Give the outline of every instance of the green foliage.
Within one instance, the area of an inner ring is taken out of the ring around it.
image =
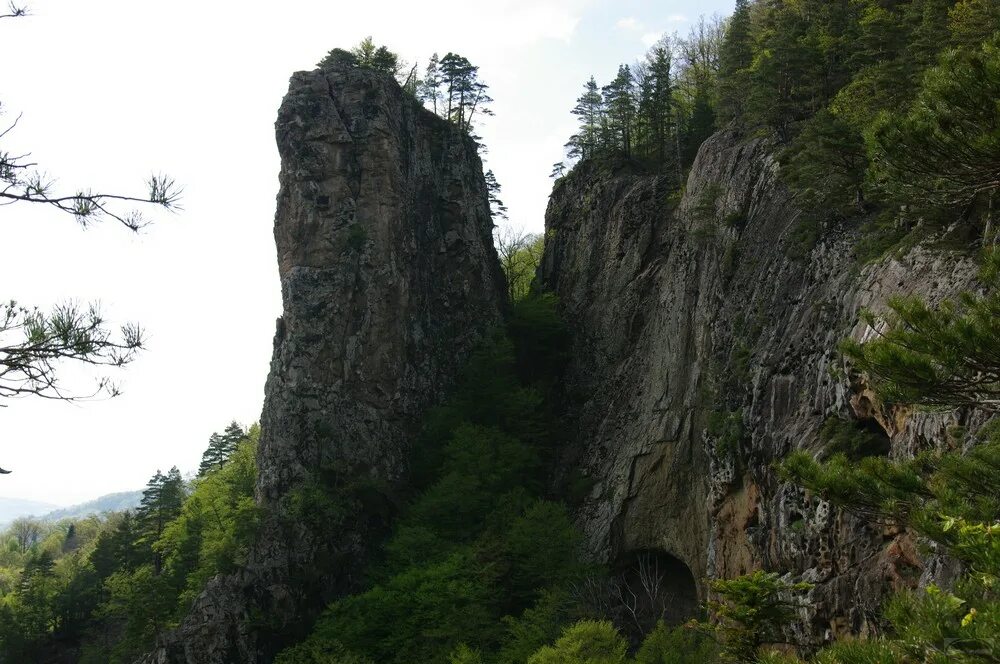
[[[983,217],[987,229],[991,221],[993,197],[1000,186],[996,177],[1000,164],[1000,110],[995,102],[1000,95],[1000,34],[977,50],[948,52],[939,65],[927,70],[917,96],[907,113],[901,115],[895,110],[883,112],[866,133],[875,181],[896,201],[930,211],[943,210],[963,211]]]
[[[801,129],[781,155],[782,174],[785,181],[796,194],[798,205],[812,214],[821,209],[825,215],[846,215],[863,208],[864,200],[863,186],[867,157],[862,137],[853,127],[828,109],[822,109],[802,124]]]
[[[1000,255],[991,255],[982,277],[988,287],[986,294],[965,293],[956,301],[946,301],[934,308],[915,297],[890,300],[888,313],[880,317],[866,313],[869,324],[875,329],[888,328],[879,337],[865,344],[849,341],[842,343],[843,352],[872,379],[879,394],[887,401],[946,407],[995,402],[1000,396],[1000,364],[995,359],[1000,356],[1000,280],[990,269],[997,264]]]
[[[577,561],[579,537],[564,506],[542,498],[556,428],[541,393],[528,383],[547,385],[551,360],[542,356],[555,348],[564,333],[550,296],[529,296],[515,305],[511,334],[516,344],[499,332],[471,357],[449,402],[429,412],[414,455],[413,482],[415,490],[402,509],[378,562],[369,571],[370,587],[330,604],[306,641],[283,653],[282,658],[301,657],[338,645],[350,652],[384,663],[493,661],[493,655],[524,658],[552,636],[564,618],[564,589],[586,571]],[[304,514],[320,511],[322,520],[343,519],[350,510],[325,496],[335,513],[325,514],[300,490]]]
[[[176,519],[169,523],[154,548],[163,553],[165,560],[165,574],[178,589],[182,589],[178,598],[178,608],[184,610],[210,579],[217,574],[230,572],[244,563],[248,545],[254,536],[259,519],[259,510],[253,498],[253,492],[256,479],[256,446],[259,429],[254,428],[244,440],[239,443],[222,468],[199,479]]]
[[[1000,237],[993,216],[1000,148],[996,99],[1000,93],[1000,6],[989,0],[738,0],[733,14],[725,24],[701,22],[686,39],[661,39],[638,65],[619,68],[617,77],[602,89],[591,77],[573,111],[581,125],[568,144],[570,158],[597,159],[609,164],[628,159],[659,171],[676,172],[679,187],[702,142],[721,124],[776,136],[784,147],[780,154],[781,173],[801,212],[792,229],[791,256],[806,256],[829,223],[907,207],[904,223],[869,225],[862,234],[861,260],[880,256],[914,226],[962,220],[988,234],[987,244]],[[709,238],[708,227],[698,233]]]
[[[542,589],[548,586],[563,587],[583,576],[585,569],[577,560],[580,537],[564,505],[550,501],[536,500],[525,509],[513,522],[503,537],[501,546],[509,563],[509,568],[505,582],[509,589],[508,597],[519,605],[537,598]]]
[[[498,228],[495,232],[494,241],[507,284],[508,301],[512,304],[518,303],[529,296],[534,279],[542,258],[544,249],[544,236],[540,234],[525,234],[506,228]],[[501,211],[504,217],[506,212]]]
[[[560,589],[550,589],[544,591],[535,603],[524,611],[519,617],[507,616],[503,618],[505,632],[496,660],[498,664],[522,664],[537,650],[547,644],[554,642],[559,636],[569,617],[572,601],[568,592]]]
[[[801,664],[801,660],[793,654],[776,650],[768,650],[758,654],[754,660],[754,664]]]
[[[477,650],[474,650],[462,643],[448,658],[449,664],[483,664],[482,654]]]
[[[493,100],[488,93],[488,85],[478,76],[479,67],[472,64],[466,57],[450,52],[439,60],[435,52],[428,65],[424,79],[414,86],[421,101],[426,102],[430,101],[434,112],[450,121],[461,130],[469,134],[473,139],[477,139],[473,132],[475,118],[494,114],[490,106]]]
[[[896,210],[903,204],[915,219],[935,223],[963,218],[989,227],[998,157],[996,126],[998,70],[996,33],[1000,28],[1000,8],[986,0],[910,0],[904,3],[875,0],[782,0],[770,2],[740,0],[730,21],[720,50],[719,107],[722,116],[746,128],[765,126],[786,145],[781,157],[781,172],[802,212],[794,232],[794,253],[801,256],[812,247],[827,222],[877,209]],[[878,256],[900,239],[900,224],[882,225],[862,233],[861,260]]]
[[[387,583],[338,601],[331,605],[318,624],[309,642],[340,641],[351,650],[368,655],[378,662],[438,661],[460,644],[473,637],[495,640],[499,635],[499,625],[495,617],[498,598],[493,590],[497,575],[496,568],[470,549],[464,549],[437,563],[413,566],[392,577]]]
[[[165,475],[158,471],[149,482],[137,511],[42,525],[34,543],[15,559],[4,559],[1,564],[14,564],[20,571],[16,582],[6,586],[0,573],[0,657],[5,661],[42,661],[55,650],[85,663],[128,663],[150,648],[157,636],[174,625],[210,577],[241,565],[258,517],[252,494],[256,476],[254,458],[259,429],[255,424],[247,433],[233,423],[226,431],[235,441],[238,428],[242,441],[216,469],[209,469],[194,481],[190,494],[176,467]]]
[[[712,583],[712,590],[719,598],[708,603],[715,622],[705,626],[706,631],[714,632],[722,644],[722,656],[734,662],[755,662],[762,645],[783,641],[781,629],[794,618],[796,609],[801,605],[795,596],[810,588],[810,584],[784,582],[778,573],[758,571],[747,575],[727,580],[717,580]]]
[[[740,451],[740,447],[745,437],[745,430],[742,409],[731,412],[723,411],[714,411],[709,413],[706,432],[716,440],[715,449],[717,454],[722,457],[732,459],[738,458]]]
[[[836,643],[820,651],[812,660],[816,664],[898,664],[902,658],[901,653],[892,643],[874,640],[856,641],[844,641]]]
[[[653,631],[647,635],[635,656],[635,664],[701,664],[718,660],[718,646],[715,641],[690,626],[669,627],[661,621]]]
[[[533,386],[546,394],[561,377],[564,368],[570,356],[570,346],[571,340],[568,328],[558,313],[558,303],[555,295],[550,293],[535,293],[516,301],[508,319],[508,333],[515,346],[517,371],[523,382]]]
[[[742,117],[744,110],[744,105],[749,93],[749,84],[750,68],[753,63],[753,50],[750,0],[736,0],[734,11],[727,24],[720,50],[720,68],[719,72],[720,88],[719,113],[722,120],[727,122]]]
[[[691,164],[701,144],[716,128],[716,88],[722,25],[719,18],[710,23],[701,18],[686,38],[663,37],[649,49],[644,60],[634,65],[620,65],[614,80],[600,88],[593,76],[589,78],[572,112],[579,119],[579,128],[566,145],[570,159],[593,159],[616,164],[625,161],[659,172],[670,173],[679,188],[683,182],[685,168]]]
[[[542,647],[527,660],[527,664],[625,664],[628,644],[609,621],[584,620],[566,629],[553,645]]]
[[[857,262],[862,265],[879,260],[888,253],[901,254],[906,252],[899,250],[910,248],[905,240],[912,240],[913,225],[909,223],[907,216],[895,210],[885,210],[875,216],[862,225],[860,237],[855,249]]]
[[[853,461],[841,452],[821,463],[802,451],[790,455],[781,465],[781,475],[868,519],[899,524],[934,542],[964,565],[964,574],[951,592],[934,587],[898,594],[887,604],[884,615],[895,631],[884,641],[855,644],[839,644],[817,655],[816,662],[883,662],[894,661],[957,662],[992,661],[1000,657],[1000,646],[994,637],[1000,624],[1000,596],[996,593],[1000,576],[1000,532],[995,519],[1000,510],[1000,420],[993,419],[967,440],[945,440],[935,449],[922,452],[911,459],[891,460],[885,457],[866,457]],[[949,301],[934,308],[915,298],[892,301],[889,314],[880,321],[868,317],[881,334],[865,344],[844,343],[844,351],[868,377],[883,400],[934,407],[990,407],[1000,394],[1000,356],[997,352],[997,254],[987,255],[982,277],[988,289],[982,294],[964,293],[957,304]],[[950,436],[962,438],[964,431],[953,431]]]
[[[555,643],[540,647],[530,656],[521,655],[516,658],[499,658],[500,663],[557,664],[702,664],[719,661],[719,650],[716,643],[692,626],[682,626],[670,627],[661,621],[645,638],[635,654],[634,659],[628,657],[628,642],[609,621],[582,620],[564,629],[559,637],[549,636],[547,641]]]
[[[967,662],[996,661],[1000,656],[1000,645],[995,638],[1000,624],[1000,604],[995,591],[973,582],[964,584],[957,592],[970,591],[964,598],[930,585],[922,591],[900,593],[893,598],[886,609],[886,616],[896,629],[895,648],[906,656],[918,660],[934,662]]]
[[[374,664],[372,660],[357,655],[348,651],[341,643],[334,641],[310,641],[285,650],[275,658],[274,664]]]
[[[237,422],[233,421],[226,428],[222,435],[215,432],[210,436],[208,446],[203,454],[198,473],[199,477],[222,467],[236,450],[237,446],[247,438],[247,434]]]
[[[156,637],[170,625],[169,618],[174,608],[173,595],[170,591],[166,578],[156,573],[151,565],[143,565],[133,571],[117,571],[104,581],[105,600],[95,613],[97,618],[122,625],[121,635],[112,646],[108,654],[110,661],[121,662],[130,661],[138,656],[153,643]]]
[[[407,65],[399,59],[398,55],[389,50],[386,46],[376,46],[371,36],[368,36],[355,47],[349,51],[337,48],[333,49],[316,65],[321,68],[340,67],[358,67],[372,69],[398,77]]]
[[[430,529],[449,539],[462,541],[480,534],[478,529],[489,514],[499,508],[508,491],[523,484],[524,480],[536,477],[539,464],[537,453],[519,440],[494,429],[464,424],[454,432],[452,439],[445,448],[441,477],[418,498],[408,511],[408,523]],[[538,490],[538,486],[531,482],[531,488]]]

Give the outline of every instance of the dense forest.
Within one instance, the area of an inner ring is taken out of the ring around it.
[[[868,224],[860,256],[870,260],[903,240],[959,220],[979,237],[997,232],[991,217],[996,186],[996,100],[1000,91],[998,64],[1000,5],[989,0],[814,0],[738,1],[732,16],[724,21],[702,19],[686,37],[664,36],[640,63],[621,65],[613,81],[601,87],[592,76],[572,111],[580,126],[567,145],[569,159],[637,167],[676,175],[679,189],[701,143],[720,128],[776,140],[781,157],[781,175],[805,212],[798,230],[807,248],[824,225],[851,217],[863,218]],[[553,177],[567,173],[565,162],[554,165]]]
[[[253,425],[247,431],[234,421],[221,433],[212,434],[197,476],[186,481],[176,467],[151,476],[138,509],[85,518],[43,522],[28,518],[17,520],[0,537],[0,662],[130,662],[151,647],[157,635],[177,622],[208,579],[241,563],[257,521],[253,492],[256,475],[255,456],[260,427]]]

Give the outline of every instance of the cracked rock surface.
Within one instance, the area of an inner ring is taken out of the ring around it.
[[[283,300],[262,412],[256,499],[265,516],[245,569],[236,574],[214,578],[196,601],[189,616],[143,663],[268,662],[280,645],[271,635],[301,636],[320,607],[356,587],[369,548],[385,529],[378,504],[389,503],[405,478],[409,448],[423,413],[444,397],[471,351],[502,318],[505,285],[491,238],[492,224],[482,168],[475,144],[403,92],[393,78],[369,70],[332,68],[294,74],[275,123],[281,166],[274,230]],[[320,523],[296,511],[300,489],[321,471],[346,486],[374,487],[374,509],[356,509],[338,524]]]
[[[556,184],[546,215],[547,244],[538,277],[544,287],[555,292],[574,336],[566,393],[568,403],[576,404],[574,441],[565,452],[564,472],[586,476],[592,488],[578,515],[591,558],[612,563],[633,551],[656,550],[681,560],[689,569],[704,600],[709,579],[736,576],[757,569],[777,570],[816,584],[795,628],[801,641],[818,643],[840,632],[865,632],[880,602],[892,588],[914,584],[932,572],[907,532],[872,528],[777,478],[772,465],[793,449],[820,450],[819,430],[829,417],[841,417],[880,432],[892,455],[906,455],[942,439],[949,424],[967,415],[886,412],[844,364],[836,350],[840,339],[873,333],[859,318],[861,308],[883,309],[891,296],[914,293],[934,302],[975,284],[976,266],[968,255],[919,245],[906,254],[862,266],[855,256],[859,219],[819,228],[815,242],[803,242],[801,214],[780,182],[773,143],[721,131],[702,145],[681,196],[672,179],[584,163]],[[729,436],[710,433],[712,413],[729,415],[738,425]]]

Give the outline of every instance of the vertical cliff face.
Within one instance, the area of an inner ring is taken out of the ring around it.
[[[913,292],[935,301],[973,284],[976,269],[966,256],[919,246],[904,256],[861,267],[854,254],[857,223],[822,228],[815,243],[801,236],[801,214],[779,182],[773,144],[763,139],[746,140],[724,131],[703,144],[682,195],[671,195],[666,179],[604,170],[584,164],[556,185],[546,216],[547,246],[539,275],[544,287],[556,292],[575,336],[567,393],[578,409],[576,441],[567,452],[567,468],[577,468],[595,484],[579,515],[592,556],[614,563],[639,550],[654,550],[684,563],[675,576],[691,575],[703,599],[708,579],[734,576],[759,568],[782,571],[815,584],[800,626],[802,639],[817,641],[843,631],[863,631],[885,591],[939,571],[920,557],[908,533],[870,528],[776,477],[772,464],[794,448],[821,449],[819,430],[829,417],[845,418],[883,438],[888,454],[903,455],[941,440],[952,416],[882,411],[841,361],[835,347],[842,338],[873,333],[857,317],[861,308],[881,309],[891,296]]]
[[[492,224],[481,166],[474,144],[408,96],[389,78],[361,68],[297,73],[278,115],[277,136],[282,162],[275,231],[284,307],[278,329],[263,414],[258,495],[267,506],[326,461],[363,468],[385,479],[398,479],[405,464],[408,432],[427,406],[441,397],[469,350],[499,318],[504,282],[491,240]]]
[[[409,443],[423,413],[444,395],[472,348],[501,318],[505,289],[491,238],[492,225],[482,169],[474,143],[404,93],[391,77],[356,68],[295,73],[275,124],[281,164],[275,231],[283,300],[261,422],[257,500],[265,516],[246,569],[237,574],[212,580],[181,627],[146,662],[269,662],[276,643],[269,637],[308,629],[310,617],[328,600],[354,587],[372,541],[380,532],[379,512],[389,504],[407,468]],[[316,491],[336,491],[365,486],[366,498],[348,497],[342,518],[313,503]]]

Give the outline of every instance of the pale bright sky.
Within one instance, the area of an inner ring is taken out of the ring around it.
[[[112,222],[84,231],[67,215],[18,205],[0,208],[0,298],[46,307],[66,299],[99,300],[110,320],[138,320],[149,333],[149,349],[120,376],[124,394],[116,399],[73,404],[27,399],[7,402],[0,410],[0,465],[15,472],[0,478],[0,495],[69,505],[111,492],[141,488],[154,471],[176,465],[184,472],[195,470],[209,435],[234,419],[247,424],[259,418],[275,320],[281,310],[272,228],[279,165],[272,125],[291,72],[311,68],[331,47],[350,47],[369,34],[411,62],[453,50],[471,59],[491,88],[496,116],[481,130],[489,149],[486,159],[500,181],[513,225],[540,231],[551,182],[548,176],[575,124],[569,110],[591,73],[606,84],[621,62],[636,61],[663,32],[685,32],[697,15],[731,12],[732,0],[549,0],[308,2],[77,0],[29,0],[31,17],[0,21],[0,38],[6,58],[0,88],[7,123],[23,112],[18,128],[3,140],[0,150],[28,151],[62,187],[142,193],[144,180],[152,171],[168,173],[184,186],[183,212],[157,215],[155,224],[137,236]],[[93,378],[82,374],[73,383],[85,390]]]

